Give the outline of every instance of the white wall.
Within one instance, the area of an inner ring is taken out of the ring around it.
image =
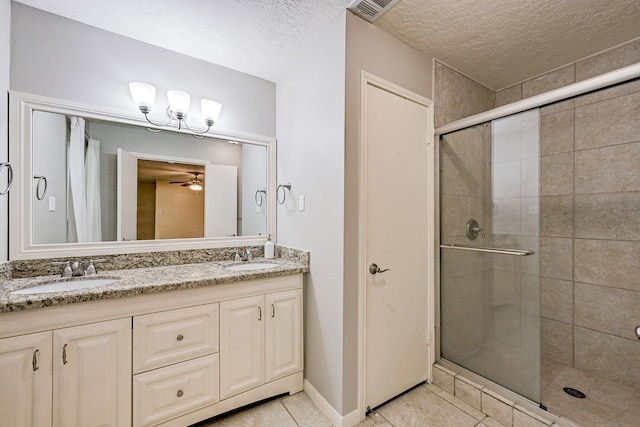
[[[338,413],[342,413],[343,368],[342,364],[343,288],[344,122],[345,12],[342,12],[324,31],[285,77],[276,83],[276,103],[278,150],[278,184],[289,182],[293,185],[284,205],[277,205],[278,244],[309,250],[311,254],[311,270],[305,283],[305,377]],[[306,209],[303,213],[297,209],[300,195],[306,195]]]
[[[275,84],[265,80],[112,33],[17,3],[12,3],[11,18],[11,89],[136,113],[137,109],[129,97],[128,82],[143,81],[153,84],[157,90],[156,104],[152,111],[160,121],[166,117],[166,89],[181,89],[191,93],[193,110],[199,110],[199,98],[216,99],[223,104],[222,113],[214,128],[271,136],[275,136]],[[197,126],[199,111],[193,111],[189,116]]]
[[[0,0],[0,94],[2,94],[2,100],[0,103],[0,163],[8,161],[8,101],[5,95],[9,89],[10,38],[10,30],[11,2],[8,0]],[[0,196],[0,262],[8,260],[8,195]],[[3,172],[0,178],[0,188],[3,189],[6,182],[6,172]]]
[[[40,189],[38,190],[38,179],[31,180],[34,195],[32,200],[33,210],[33,241],[37,244],[46,244],[67,242],[67,150],[66,146],[67,136],[67,116],[36,111],[34,117],[32,128],[34,140],[39,141],[38,149],[34,150],[32,164],[34,176],[44,176],[47,181],[46,191],[42,200],[38,200],[36,196],[36,190],[42,195],[44,190],[44,184],[40,183]],[[49,204],[52,197],[55,201],[55,209],[51,211]]]

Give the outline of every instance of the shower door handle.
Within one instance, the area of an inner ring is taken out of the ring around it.
[[[390,270],[391,269],[380,269],[376,263],[372,263],[369,267],[369,273],[373,275],[379,273],[383,273]]]

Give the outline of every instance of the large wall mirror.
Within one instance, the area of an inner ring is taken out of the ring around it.
[[[275,187],[275,139],[260,136],[225,133],[211,133],[201,137],[172,128],[151,129],[138,118],[96,108],[17,92],[10,92],[10,155],[14,164],[19,165],[10,210],[10,259],[104,254],[261,244],[268,234],[275,234],[275,201],[271,189]]]

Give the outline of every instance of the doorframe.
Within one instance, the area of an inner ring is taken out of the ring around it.
[[[427,297],[429,302],[426,308],[428,312],[427,316],[428,342],[429,350],[427,355],[428,361],[428,381],[432,379],[432,367],[435,360],[435,317],[435,256],[436,252],[435,237],[435,206],[436,202],[435,183],[435,157],[434,108],[433,101],[365,71],[361,69],[360,78],[360,121],[359,144],[359,162],[360,172],[358,186],[359,219],[358,294],[358,403],[357,408],[360,420],[364,419],[366,412],[365,394],[366,386],[366,276],[366,224],[365,208],[366,204],[366,140],[367,86],[370,85],[424,106],[428,108],[427,157],[427,167],[434,168],[428,179],[426,190],[431,200],[427,210],[427,220],[429,225],[427,238],[429,255],[427,260],[428,282]]]

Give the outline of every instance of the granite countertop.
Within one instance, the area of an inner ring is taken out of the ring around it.
[[[253,261],[245,262],[221,261],[117,270],[101,271],[97,275],[88,277],[93,279],[104,278],[118,278],[116,282],[107,285],[67,291],[35,294],[9,294],[13,291],[52,282],[73,281],[73,278],[62,278],[58,275],[13,279],[0,282],[0,312],[14,312],[53,306],[119,298],[133,296],[233,283],[249,280],[283,276],[309,272],[309,265],[294,260],[283,258],[268,259],[254,258]],[[279,264],[278,266],[265,269],[235,271],[224,268],[234,264],[265,263]],[[86,279],[86,276],[75,279]]]

